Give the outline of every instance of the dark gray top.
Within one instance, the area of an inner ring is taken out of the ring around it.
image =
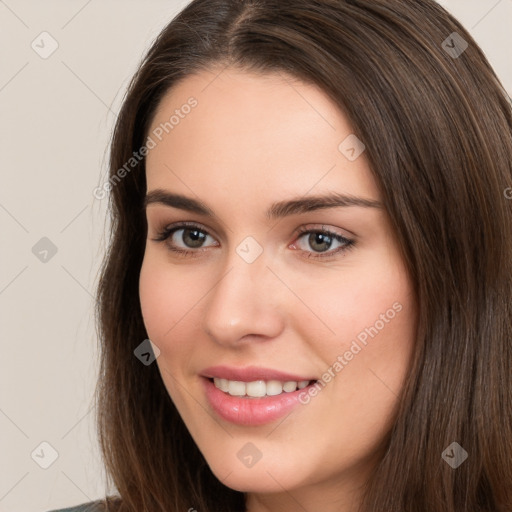
[[[56,510],[48,511],[51,512],[94,512],[103,511],[103,508],[100,508],[99,505],[100,501],[94,501],[83,503],[79,505],[68,508]]]

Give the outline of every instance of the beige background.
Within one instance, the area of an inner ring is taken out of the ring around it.
[[[124,90],[142,55],[161,29],[187,1],[81,0],[0,0],[0,135],[2,186],[0,193],[1,254],[0,267],[1,354],[0,363],[0,512],[42,512],[95,499],[105,492],[102,467],[96,443],[91,403],[97,368],[96,339],[93,314],[93,296],[103,249],[106,201],[93,198],[92,190],[104,181],[109,136]],[[508,91],[512,95],[512,0],[441,0],[441,4],[456,15],[481,45]],[[45,252],[43,237],[49,238],[57,252]],[[52,448],[40,443],[47,442],[59,455],[46,470],[39,466],[52,462]],[[39,55],[52,49],[52,44],[59,46],[47,59]]]

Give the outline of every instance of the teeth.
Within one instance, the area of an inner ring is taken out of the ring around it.
[[[283,391],[283,384],[278,381],[272,380],[268,382],[266,386],[267,390],[266,394],[270,396],[280,395]]]
[[[246,383],[246,394],[251,397],[261,397],[265,396],[267,390],[266,383],[262,380]]]
[[[292,392],[296,390],[297,389],[297,385],[298,383],[294,381],[287,381],[289,382],[285,382],[283,386],[283,390],[286,392]]]
[[[228,392],[229,388],[228,380],[226,379],[214,379],[215,385],[221,390],[225,392]]]
[[[281,394],[284,392],[292,392],[306,387],[310,381],[290,381],[282,382],[274,380],[267,381],[259,380],[251,382],[233,381],[226,379],[214,378],[214,385],[222,391],[234,396],[246,396],[256,398],[267,396],[273,396]]]
[[[246,385],[244,382],[236,381],[228,381],[228,393],[233,396],[244,396],[246,393]]]

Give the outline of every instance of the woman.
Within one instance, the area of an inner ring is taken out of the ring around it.
[[[507,191],[512,184],[512,113],[509,99],[477,44],[458,22],[431,0],[195,0],[160,33],[129,87],[112,140],[110,178],[95,194],[112,194],[112,236],[97,295],[103,366],[97,390],[99,436],[108,475],[120,495],[69,510],[228,512],[232,511],[491,512],[512,510],[512,414],[511,369],[512,209]]]

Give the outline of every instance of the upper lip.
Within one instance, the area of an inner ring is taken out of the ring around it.
[[[284,382],[291,381],[297,381],[295,382],[317,380],[315,377],[301,375],[302,376],[273,369],[253,366],[241,367],[233,367],[222,365],[208,367],[202,371],[201,375],[208,378],[221,378],[229,380],[247,382],[251,382],[259,380],[266,380],[264,381],[275,380]]]

